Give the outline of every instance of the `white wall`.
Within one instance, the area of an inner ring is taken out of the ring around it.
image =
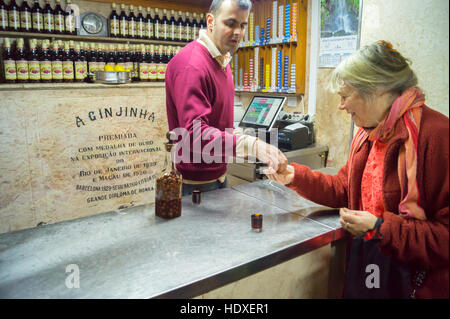
[[[449,112],[449,0],[363,0],[363,10],[361,30],[361,46],[380,40],[390,41],[398,51],[413,62],[412,67],[419,79],[419,85],[425,93],[427,105],[448,116]]]

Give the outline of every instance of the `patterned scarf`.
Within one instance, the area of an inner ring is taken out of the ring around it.
[[[419,193],[417,183],[417,151],[419,131],[422,112],[422,108],[425,99],[423,94],[418,87],[413,87],[404,91],[394,102],[389,113],[375,129],[369,131],[360,128],[354,138],[351,147],[349,160],[350,170],[351,170],[354,157],[355,154],[366,140],[374,141],[387,142],[394,134],[395,123],[402,118],[405,124],[409,134],[407,139],[400,149],[398,160],[398,174],[400,183],[402,200],[399,205],[399,214],[405,218],[412,218],[422,220],[426,220],[425,210],[419,204]],[[348,174],[350,179],[351,173]]]

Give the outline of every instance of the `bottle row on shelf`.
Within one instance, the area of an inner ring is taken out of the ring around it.
[[[119,15],[113,2],[111,13],[109,17],[109,36],[113,37],[122,38],[189,42],[198,37],[199,30],[206,27],[205,14],[178,11],[146,7],[139,6],[137,14],[133,5],[128,6],[129,11],[127,12],[125,3],[120,5],[121,11]],[[53,9],[49,0],[45,0],[46,5],[42,9],[38,0],[34,0],[34,4],[30,7],[27,0],[23,0],[20,6],[13,0],[7,5],[4,0],[0,0],[0,31],[13,31],[76,35],[80,26],[71,4],[71,0],[65,0],[66,4],[64,11],[61,5],[61,0],[56,0],[56,5]]]
[[[115,2],[112,5],[112,12],[109,18],[110,33],[110,37],[132,38],[156,40],[173,41],[190,42],[198,37],[199,30],[206,27],[205,14],[192,13],[192,21],[190,12],[186,12],[171,10],[153,8],[146,8],[147,15],[144,16],[142,7],[138,6],[138,15],[134,15],[134,7],[130,4],[128,15],[126,12],[126,6],[122,3],[120,16],[117,12]]]
[[[15,0],[11,0],[8,6],[4,0],[0,0],[0,31],[8,31],[33,32],[55,34],[64,34],[75,35],[77,34],[74,11],[70,9],[71,0],[66,0],[66,7],[64,11],[61,6],[61,0],[56,0],[56,4],[55,8],[51,7],[50,0],[45,0],[45,5],[43,9],[40,5],[39,0],[34,0],[34,4],[30,7],[27,1],[23,0],[22,4],[18,6]]]
[[[297,88],[296,80],[297,76],[295,50],[295,46],[290,47],[276,46],[275,47],[265,48],[256,47],[252,50],[248,50],[236,53],[233,57],[231,68],[232,68],[235,87],[235,91],[264,92],[297,93]]]
[[[115,44],[91,43],[57,40],[52,42],[45,40],[30,39],[29,48],[25,47],[25,42],[23,38],[18,38],[13,46],[12,39],[6,38],[4,42],[3,57],[4,83],[77,82],[89,81],[91,76],[97,71],[123,71],[130,72],[132,81],[164,81],[167,64],[182,47],[173,46],[134,44]]]
[[[255,7],[250,14],[247,28],[244,35],[244,39],[239,46],[240,48],[273,44],[288,43],[297,41],[298,15],[298,3],[290,0],[279,0],[277,1],[263,1],[260,3],[255,3]]]

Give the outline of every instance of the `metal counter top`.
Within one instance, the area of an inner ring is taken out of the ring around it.
[[[200,206],[192,204],[190,195],[182,199],[182,216],[172,220],[165,220],[154,216],[154,205],[143,206],[0,235],[0,298],[190,298],[214,289],[318,248],[342,237],[338,212],[317,205],[301,198],[283,186],[266,180],[235,187],[204,193]],[[79,288],[67,288],[66,280],[72,273],[65,270],[71,263],[79,267]],[[263,231],[257,234],[250,229],[250,215],[254,213],[263,213]]]

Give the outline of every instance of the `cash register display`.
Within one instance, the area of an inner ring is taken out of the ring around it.
[[[264,128],[270,130],[276,121],[277,117],[283,106],[287,97],[281,97],[255,96],[249,106],[243,117],[239,126],[244,127]]]

